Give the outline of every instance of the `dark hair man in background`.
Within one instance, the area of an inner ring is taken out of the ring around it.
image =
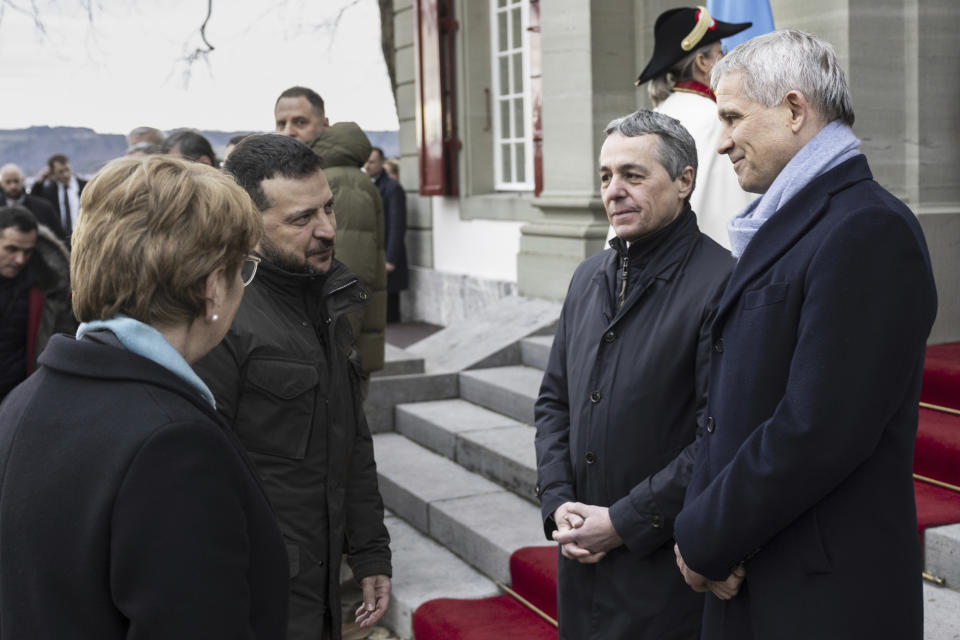
[[[219,166],[218,160],[210,142],[201,134],[195,130],[181,129],[171,133],[164,141],[162,145],[162,153],[211,166]]]
[[[676,119],[650,111],[640,111],[609,123],[599,159],[601,198],[617,236],[609,242],[612,248],[587,259],[577,268],[568,290],[535,409],[538,492],[545,534],[560,543],[558,608],[561,639],[608,638],[698,640],[703,597],[688,590],[674,566],[672,526],[691,473],[695,436],[702,421],[710,354],[708,337],[716,306],[734,262],[727,251],[699,231],[689,199],[696,183],[697,151],[693,139]],[[729,584],[711,585],[724,595],[734,594],[740,577],[729,575]]]
[[[64,232],[64,238],[68,239],[73,232],[80,209],[80,197],[87,181],[78,178],[73,174],[68,158],[63,154],[54,154],[47,160],[48,172],[46,181],[35,183],[31,191],[31,195],[41,197],[51,203],[59,215],[60,224]]]
[[[386,255],[387,287],[387,322],[399,322],[401,318],[399,300],[400,292],[408,287],[408,273],[405,243],[406,223],[406,195],[402,186],[385,171],[383,150],[378,147],[373,147],[364,168],[380,192],[383,206]]]
[[[358,277],[372,299],[367,307],[350,315],[350,322],[358,349],[363,376],[363,394],[365,398],[369,373],[383,368],[384,358],[386,311],[386,277],[384,242],[384,222],[380,193],[360,169],[370,156],[371,146],[367,137],[355,122],[341,122],[331,126],[325,115],[323,99],[314,91],[305,87],[296,86],[288,89],[279,96],[275,105],[275,129],[277,133],[303,141],[318,155],[337,204],[337,257]]]
[[[53,334],[58,332],[73,333],[77,327],[69,301],[69,257],[66,249],[50,230],[38,225],[35,216],[23,206],[0,206],[0,400],[35,369],[37,358]]]
[[[346,315],[364,305],[369,297],[350,270],[333,257],[337,231],[334,197],[321,168],[321,159],[302,143],[276,134],[250,136],[237,145],[224,167],[249,194],[264,216],[264,235],[256,250],[264,258],[224,341],[194,367],[216,396],[218,409],[247,448],[276,511],[286,540],[291,569],[289,639],[340,638],[340,559],[343,552],[363,590],[364,603],[357,613],[357,622],[368,627],[381,618],[388,605],[391,591],[389,536],[385,527],[371,439],[361,404],[358,374],[350,360],[353,342]]]

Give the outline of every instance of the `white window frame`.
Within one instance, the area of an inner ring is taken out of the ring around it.
[[[534,176],[532,120],[529,61],[529,0],[490,0],[491,18],[491,58],[492,80],[491,105],[493,125],[494,188],[499,191],[532,191],[534,187]],[[520,8],[521,28],[521,47],[500,51],[499,32],[500,15],[507,13],[507,38],[511,39],[513,32],[513,10]],[[521,54],[522,66],[521,93],[513,93],[516,82],[514,76],[515,71],[512,62],[507,65],[508,74],[507,85],[511,93],[501,94],[500,58]],[[515,109],[508,108],[510,137],[502,137],[501,103],[513,101],[518,98],[522,98],[523,136],[516,136]],[[509,180],[503,180],[503,147],[506,143],[511,145],[511,176]],[[514,145],[522,146],[524,154],[524,181],[517,178],[516,150]],[[500,7],[501,1],[506,6]]]

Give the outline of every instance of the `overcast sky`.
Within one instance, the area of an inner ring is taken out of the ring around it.
[[[10,6],[30,7],[30,0],[5,0],[0,25],[0,82],[5,100],[0,112],[0,128],[11,129],[37,125],[90,127],[101,133],[124,133],[142,124],[167,130],[178,127],[227,130],[271,130],[273,106],[278,93],[296,83],[311,87],[323,96],[330,121],[354,120],[367,130],[397,130],[397,119],[379,43],[379,22],[377,0],[214,0],[212,16],[205,33],[215,49],[206,62],[198,61],[188,68],[182,58],[201,45],[199,31],[208,7],[206,0],[36,0],[45,34],[36,29],[33,19]],[[331,26],[340,9],[349,5],[336,29]],[[92,23],[83,5],[93,6]]]

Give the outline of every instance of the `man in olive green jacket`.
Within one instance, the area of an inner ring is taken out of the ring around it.
[[[337,223],[337,240],[336,257],[354,272],[370,295],[370,305],[348,315],[360,358],[364,381],[372,371],[383,369],[386,314],[386,282],[384,220],[379,192],[368,176],[359,169],[370,155],[371,145],[363,131],[354,122],[342,122],[331,126],[324,114],[324,103],[320,96],[307,87],[292,87],[281,94],[275,105],[276,132],[300,140],[310,146],[321,159],[321,165],[333,192]]]

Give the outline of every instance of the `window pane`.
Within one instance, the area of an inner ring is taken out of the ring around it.
[[[509,60],[510,56],[502,56],[499,60],[499,96],[507,95],[510,91],[509,76],[510,67]]]
[[[522,143],[516,145],[516,168],[517,176],[516,180],[521,183],[526,181],[525,172],[526,165],[525,162],[525,145]]]
[[[506,6],[507,0],[498,0],[498,7],[504,7]]]
[[[512,9],[512,31],[513,33],[512,48],[519,49],[522,45],[522,30],[521,9],[519,7]]]
[[[514,137],[511,135],[510,118],[510,100],[504,100],[500,102],[500,137],[503,139]]]
[[[523,57],[521,52],[519,52],[511,55],[513,63],[513,93],[522,94],[523,92],[524,79],[523,74]]]
[[[501,177],[502,181],[508,183],[513,182],[512,174],[511,157],[512,155],[511,150],[512,144],[506,143],[501,145],[502,157],[502,166]]]
[[[508,17],[507,12],[502,12],[498,14],[498,29],[499,37],[497,43],[497,51],[501,52],[509,48],[507,20]]]
[[[518,138],[522,138],[524,135],[524,111],[523,107],[524,103],[522,97],[513,99],[514,133],[513,137]]]

